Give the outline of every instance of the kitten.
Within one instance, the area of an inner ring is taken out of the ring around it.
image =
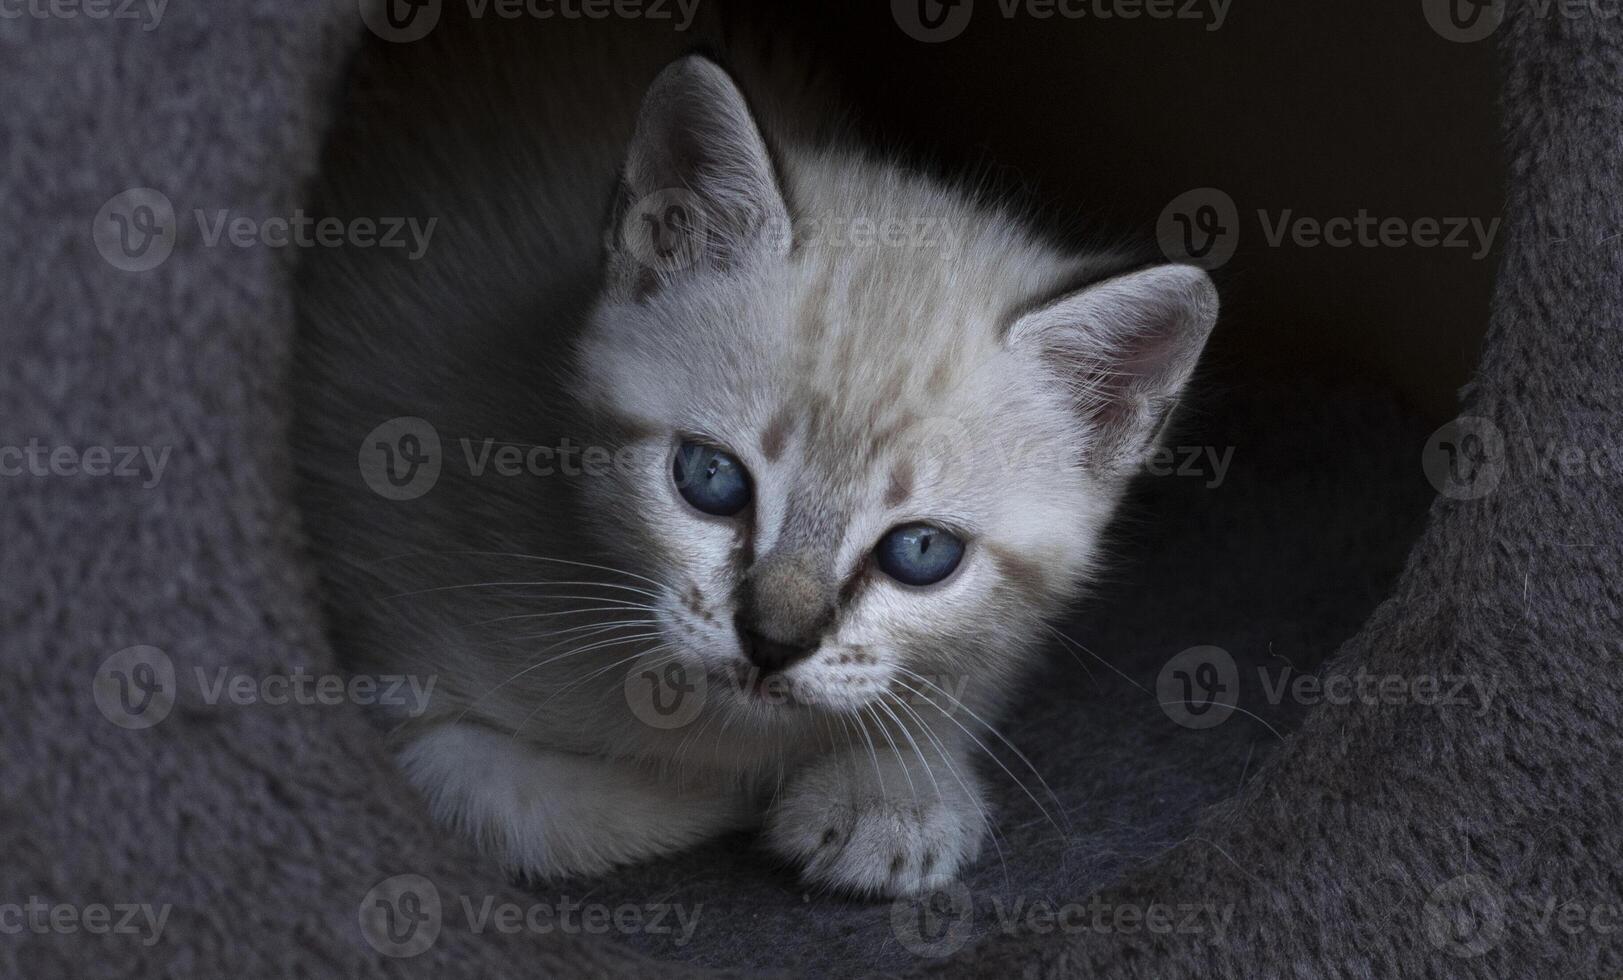
[[[972,759],[996,739],[989,727],[1040,645],[1044,621],[1071,601],[1094,567],[1100,534],[1190,375],[1218,312],[1215,290],[1202,270],[1063,251],[1004,211],[839,142],[819,142],[766,78],[751,86],[760,114],[718,64],[690,54],[660,70],[636,107],[606,80],[589,112],[539,88],[522,124],[434,144],[415,179],[349,160],[354,177],[323,189],[329,208],[364,215],[424,207],[448,228],[422,266],[354,250],[309,256],[302,274],[301,404],[295,438],[304,502],[335,637],[362,669],[435,676],[432,708],[398,727],[401,766],[440,819],[470,835],[513,870],[541,876],[593,873],[675,851],[735,828],[762,826],[764,843],[814,884],[866,895],[917,894],[950,879],[978,857],[991,815]],[[392,436],[426,422],[440,442],[437,480],[412,500],[378,497],[365,480],[401,463]],[[410,129],[451,106],[425,97],[365,128],[333,155],[389,152],[389,125]],[[396,415],[423,419],[369,440],[365,433]],[[502,142],[529,144],[530,160],[493,159]]]

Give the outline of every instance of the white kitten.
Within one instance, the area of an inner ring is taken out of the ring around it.
[[[568,115],[567,145],[546,161],[532,203],[512,202],[518,221],[461,203],[450,183],[417,198],[476,254],[479,222],[547,224],[523,242],[545,328],[489,327],[503,304],[468,295],[493,265],[464,256],[406,271],[345,254],[313,256],[307,275],[299,448],[306,504],[337,636],[363,666],[436,675],[433,710],[401,727],[403,768],[442,819],[469,832],[513,869],[544,876],[595,872],[683,848],[729,829],[763,823],[766,843],[816,883],[865,894],[914,894],[951,877],[978,855],[990,818],[972,757],[996,738],[988,728],[1039,643],[1042,626],[1087,580],[1102,529],[1192,371],[1218,311],[1206,274],[1188,266],[1125,268],[1120,256],[1067,254],[1001,211],[849,147],[811,143],[789,109],[758,120],[730,75],[706,59],[686,56],[667,67],[623,120],[602,96],[593,136],[576,113]],[[354,465],[362,434],[394,415],[427,418],[445,440],[443,472],[431,492],[403,502],[370,495]],[[522,447],[573,445],[590,474],[498,478],[472,464],[484,438]],[[592,176],[569,172],[610,152],[624,158],[618,189],[585,195]],[[606,210],[610,245],[596,267],[575,255]],[[574,347],[556,391],[540,373],[560,361]],[[595,283],[596,299],[573,307],[566,298]],[[762,104],[786,104],[762,79]]]

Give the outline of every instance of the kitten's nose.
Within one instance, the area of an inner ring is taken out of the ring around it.
[[[736,625],[745,654],[754,665],[768,672],[780,672],[811,655],[817,646],[779,642],[748,628],[740,619]]]
[[[813,654],[834,616],[833,588],[815,555],[780,549],[759,560],[747,573],[740,592],[737,625],[744,652],[755,665],[767,671],[781,671]]]

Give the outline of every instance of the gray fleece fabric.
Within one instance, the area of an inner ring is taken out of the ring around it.
[[[210,246],[190,214],[294,215],[361,27],[354,4],[317,0],[177,0],[100,18],[85,3],[0,20],[0,337],[0,977],[648,976],[711,970],[1051,977],[1618,977],[1623,971],[1623,612],[1619,403],[1623,403],[1619,213],[1622,39],[1614,19],[1549,15],[1513,2],[1500,31],[1509,183],[1504,257],[1484,356],[1455,429],[1428,436],[1384,391],[1301,384],[1280,393],[1222,384],[1172,442],[1234,454],[1145,478],[1119,530],[1122,564],[1075,617],[1005,730],[1026,759],[999,745],[983,765],[994,783],[1001,835],[962,885],[920,903],[862,903],[804,891],[742,836],[597,882],[511,883],[456,838],[436,828],[394,772],[362,690],[330,696],[340,670],[322,632],[294,505],[287,437],[294,248]],[[181,218],[172,250],[162,234],[165,200]]]

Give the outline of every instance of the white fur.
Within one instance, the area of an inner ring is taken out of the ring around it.
[[[700,262],[649,270],[612,230],[601,295],[575,344],[580,356],[556,427],[577,442],[632,449],[647,465],[525,493],[447,478],[418,507],[379,511],[373,499],[333,512],[319,540],[343,541],[359,526],[383,540],[381,553],[474,548],[515,552],[507,576],[586,581],[531,598],[451,591],[355,627],[371,660],[440,675],[434,712],[406,734],[402,766],[441,819],[468,832],[513,869],[541,875],[594,872],[681,848],[747,822],[764,821],[766,843],[817,885],[871,895],[916,893],[952,876],[978,855],[990,816],[971,759],[1038,646],[1043,622],[1076,594],[1098,562],[1099,539],[1154,428],[1185,382],[1216,315],[1215,293],[1197,269],[1148,270],[1075,291],[1125,267],[1121,256],[1064,251],[1001,209],[851,148],[802,140],[796,93],[753,75],[754,114],[724,72],[690,58],[661,74],[638,117],[625,168],[625,206],[676,187],[698,202],[709,233]],[[746,560],[798,548],[849,587],[817,652],[783,672],[783,704],[734,681],[748,666],[734,623]],[[747,520],[714,519],[687,506],[670,478],[670,453],[688,435],[725,445],[751,472],[756,496]],[[921,519],[961,530],[969,546],[959,570],[936,586],[912,589],[886,577],[866,559],[888,528]],[[659,665],[666,657],[708,680],[701,712],[679,728],[645,724],[627,702],[627,672]],[[527,255],[543,292],[548,268],[579,269],[576,249],[608,201],[545,189],[554,254]],[[939,229],[929,242],[791,241],[783,222],[806,219]],[[553,637],[472,644],[458,625],[519,615],[557,617]],[[589,184],[568,167],[593,167],[608,151],[563,143],[547,187]],[[578,81],[536,99],[588,99],[587,84]],[[453,582],[497,578],[468,558]],[[493,528],[523,528],[528,547],[509,544]],[[631,129],[605,105],[605,132]],[[580,138],[586,112],[560,112]],[[351,564],[335,561],[328,576],[347,583]],[[589,431],[566,428],[581,409]]]

